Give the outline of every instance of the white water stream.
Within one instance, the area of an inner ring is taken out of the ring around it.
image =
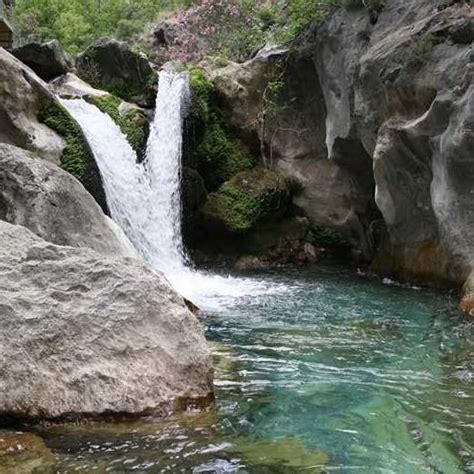
[[[62,102],[80,125],[90,145],[99,168],[112,218],[118,223],[135,247],[154,268],[164,273],[176,290],[203,308],[214,309],[231,304],[240,297],[278,291],[282,289],[252,279],[224,277],[194,270],[187,261],[183,247],[181,228],[181,167],[183,123],[190,97],[189,79],[186,73],[161,72],[156,103],[155,117],[152,124],[144,163],[138,163],[136,154],[119,128],[111,118],[96,107],[82,100],[63,100]]]

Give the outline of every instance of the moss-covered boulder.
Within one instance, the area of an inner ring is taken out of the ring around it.
[[[60,159],[62,168],[67,171],[78,179],[96,200],[105,212],[107,212],[107,207],[105,193],[103,188],[99,170],[89,147],[80,127],[67,110],[57,101],[52,101],[41,109],[38,115],[38,120],[53,130],[63,138],[66,144],[64,148]]]
[[[226,121],[218,105],[215,94],[214,84],[203,70],[198,68],[191,68],[190,73],[190,81],[193,99],[191,106],[191,112],[188,124],[188,164],[196,168],[203,178],[207,189],[214,192],[224,183],[240,172],[253,169],[257,165],[257,160],[252,154],[235,136]]]
[[[144,107],[153,107],[155,100],[156,92],[157,76],[151,67],[147,58],[142,54],[133,51],[127,43],[108,38],[100,38],[82,53],[78,57],[76,64],[78,75],[92,86],[106,91],[127,101],[136,103]]]
[[[131,106],[126,108],[122,107],[123,102],[120,98],[110,94],[100,96],[92,95],[85,96],[84,99],[97,107],[103,112],[108,114],[120,128],[132,147],[137,153],[140,159],[142,159],[145,151],[147,139],[149,134],[149,124],[148,119],[143,110],[138,107]]]
[[[202,212],[207,227],[227,232],[240,234],[249,231],[258,224],[266,221],[279,219],[287,213],[291,202],[291,188],[287,180],[277,172],[264,169],[256,169],[251,171],[241,172],[220,187],[218,191],[210,194]]]

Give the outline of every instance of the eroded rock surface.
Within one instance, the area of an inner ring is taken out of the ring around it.
[[[32,70],[2,48],[0,49],[0,142],[12,144],[38,153],[43,158],[59,164],[65,145],[64,139],[40,121],[38,117],[41,111],[54,101],[54,97],[48,89],[46,84],[34,74]]]
[[[473,236],[474,154],[473,66],[474,14],[468,2],[448,2],[444,0],[388,0],[374,8],[340,8],[319,25],[311,27],[289,52],[267,49],[245,64],[230,64],[214,73],[217,88],[231,124],[253,143],[258,143],[269,165],[298,180],[303,188],[294,201],[316,225],[338,230],[366,260],[371,261],[375,253],[374,267],[378,271],[421,282],[461,287],[473,268],[474,248]],[[272,119],[265,114],[265,95],[274,80],[284,82],[283,92],[276,98],[279,108]],[[283,72],[275,77],[275,64],[282,64]],[[266,128],[262,126],[262,117],[267,120]]]
[[[0,218],[11,223],[24,226],[45,240],[61,245],[91,248],[103,254],[132,256],[137,254],[122,232],[112,220],[105,216],[99,206],[78,180],[52,163],[40,159],[31,153],[13,146],[0,143]]]
[[[210,402],[212,391],[212,365],[201,325],[164,278],[136,259],[107,257],[88,249],[59,246],[45,241],[25,228],[0,221],[0,327],[2,355],[0,359],[0,415],[36,419],[52,419],[81,416],[158,414],[195,405],[204,405]]]

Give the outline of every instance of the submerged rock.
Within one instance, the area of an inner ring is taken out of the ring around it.
[[[55,457],[48,449],[41,438],[32,434],[28,433],[5,431],[0,431],[0,472],[12,474],[28,474],[33,473],[52,474],[56,472],[54,468],[55,462]]]
[[[22,62],[28,66],[43,80],[49,81],[67,73],[71,69],[72,62],[57,40],[53,40],[45,43],[33,42],[11,50],[12,54]]]
[[[100,38],[78,57],[76,64],[78,75],[84,80],[93,86],[107,91],[127,101],[136,103],[145,107],[153,107],[155,101],[157,77],[146,57],[142,54],[133,51],[127,43],[108,38]]]
[[[93,198],[75,178],[55,165],[39,158],[27,151],[5,144],[0,144],[0,218],[11,223],[24,226],[45,240],[61,245],[90,248],[103,254],[129,256],[135,256],[136,252],[116,224],[104,214]]]
[[[89,249],[58,246],[45,241],[25,228],[0,221],[0,292],[2,357],[0,361],[0,415],[32,420],[121,415],[163,414],[193,406],[204,406],[212,400],[212,365],[202,326],[164,278],[136,259],[103,256]]]

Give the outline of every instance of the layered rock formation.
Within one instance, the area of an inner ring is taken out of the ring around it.
[[[201,406],[210,403],[212,390],[212,365],[201,325],[164,278],[136,259],[105,256],[86,248],[77,248],[55,245],[40,238],[25,228],[0,221],[0,295],[2,356],[0,360],[0,415],[24,419],[53,419],[89,416],[159,414],[189,406]]]

